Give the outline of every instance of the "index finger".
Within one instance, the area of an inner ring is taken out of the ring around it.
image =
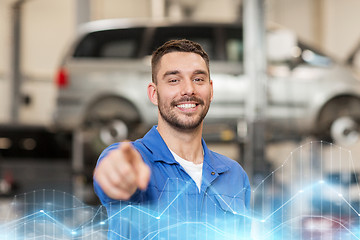
[[[133,167],[136,173],[137,185],[140,189],[145,190],[149,182],[151,173],[150,169],[144,162],[142,157],[138,151],[133,147],[131,143],[127,142],[125,142],[121,144],[120,148],[123,152],[126,159]]]

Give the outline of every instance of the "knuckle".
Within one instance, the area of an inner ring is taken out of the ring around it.
[[[117,175],[115,174],[111,176],[111,181],[110,179],[111,183],[115,186],[119,186],[120,185],[122,181],[120,177]]]
[[[119,171],[121,175],[122,176],[128,180],[131,180],[132,179],[134,175],[134,171],[132,167],[129,165],[125,164],[120,167],[122,168],[119,168]]]

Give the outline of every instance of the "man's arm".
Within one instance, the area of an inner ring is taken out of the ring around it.
[[[120,147],[112,151],[100,161],[94,172],[94,179],[108,197],[118,200],[128,200],[135,192],[138,188],[142,190],[146,189],[150,179],[151,170],[144,162],[140,154],[128,141],[119,145]]]

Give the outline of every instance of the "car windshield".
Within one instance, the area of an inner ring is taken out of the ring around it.
[[[310,65],[322,67],[327,67],[332,64],[332,59],[327,56],[319,51],[306,45],[307,44],[299,43],[298,56],[296,57],[300,57],[302,61]]]

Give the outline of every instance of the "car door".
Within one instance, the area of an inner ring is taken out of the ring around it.
[[[130,27],[128,28],[116,28],[90,32],[80,40],[75,49],[72,57],[66,61],[66,67],[69,74],[69,86],[59,92],[64,96],[73,96],[77,98],[83,107],[81,112],[83,112],[102,98],[109,97],[120,97],[129,101],[133,104],[138,107],[144,106],[143,102],[147,102],[146,87],[151,78],[151,71],[150,64],[145,62],[139,55],[142,47],[146,27]],[[153,119],[157,118],[155,112]]]
[[[267,116],[269,120],[269,124],[280,131],[290,133],[304,131],[308,131],[310,127],[305,119],[313,117],[310,110],[312,105],[319,92],[324,91],[322,81],[329,69],[331,63],[330,59],[308,48],[298,46],[297,49],[299,53],[299,57],[293,59],[293,62],[289,62],[277,63],[269,62],[269,75],[268,84],[269,89],[268,102],[268,112]]]

